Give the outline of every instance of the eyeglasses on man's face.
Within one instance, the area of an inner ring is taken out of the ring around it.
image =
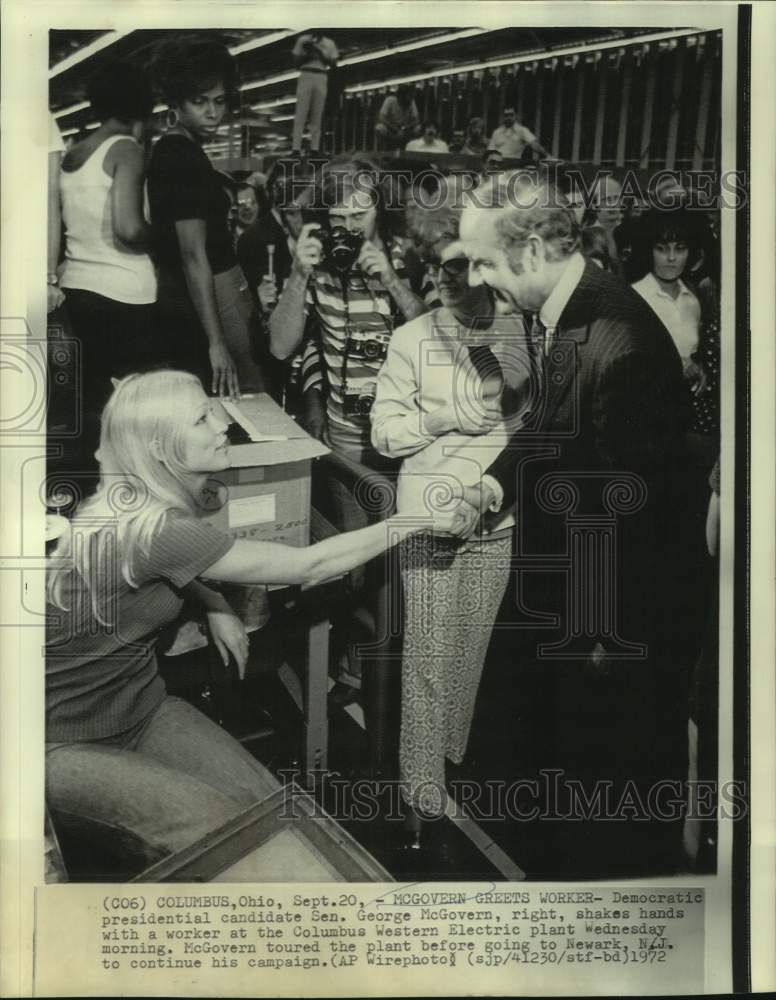
[[[434,272],[443,271],[448,277],[457,278],[468,272],[469,262],[467,257],[461,256],[442,261],[437,257],[423,257],[422,260],[426,268]]]

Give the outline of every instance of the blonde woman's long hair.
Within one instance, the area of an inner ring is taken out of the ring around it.
[[[46,597],[51,604],[65,611],[64,588],[72,572],[80,575],[88,592],[93,614],[103,624],[108,624],[103,612],[116,573],[115,566],[129,585],[136,587],[135,563],[138,553],[148,554],[154,538],[172,511],[196,515],[198,508],[194,476],[184,463],[183,430],[204,395],[200,381],[193,375],[179,371],[167,370],[131,375],[118,382],[103,412],[98,458],[100,477],[96,493],[81,503],[52,555],[46,582]]]

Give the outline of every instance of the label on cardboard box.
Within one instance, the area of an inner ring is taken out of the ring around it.
[[[236,529],[241,527],[274,521],[276,517],[276,494],[271,494],[254,496],[238,499],[230,499],[227,504],[228,529]]]

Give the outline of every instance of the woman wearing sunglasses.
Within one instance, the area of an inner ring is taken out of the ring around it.
[[[398,510],[443,509],[461,485],[473,485],[507,442],[528,404],[531,386],[529,356],[520,319],[510,316],[495,320],[491,294],[486,285],[468,285],[468,261],[456,248],[459,214],[450,208],[416,213],[409,223],[426,267],[434,273],[442,306],[395,330],[378,377],[372,416],[372,443],[381,454],[403,459],[398,482]],[[409,823],[418,844],[422,818],[437,816],[445,809],[445,758],[460,765],[466,750],[478,686],[493,624],[507,584],[511,555],[512,511],[495,514],[479,535],[467,542],[445,537],[402,544],[401,555],[406,611],[403,657],[400,762],[403,794],[410,808]]]

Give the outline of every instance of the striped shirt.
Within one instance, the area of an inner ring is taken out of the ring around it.
[[[343,279],[320,267],[314,270],[308,282],[305,309],[306,314],[314,310],[328,386],[327,413],[329,423],[358,434],[367,448],[370,443],[370,420],[368,414],[345,416],[344,397],[373,397],[378,373],[384,361],[385,352],[394,328],[402,319],[392,298],[378,278],[369,276],[355,270]],[[400,240],[394,239],[387,249],[392,266],[399,278],[405,281],[407,277]],[[386,344],[376,357],[365,356],[362,345],[366,342]]]

